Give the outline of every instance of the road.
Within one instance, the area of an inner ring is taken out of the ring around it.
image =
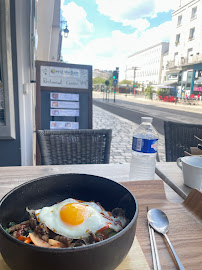
[[[140,124],[142,116],[149,116],[153,117],[153,126],[155,127],[159,134],[164,135],[164,120],[170,121],[187,123],[198,124],[202,124],[202,117],[201,110],[198,112],[191,112],[192,108],[188,105],[185,105],[186,107],[189,106],[189,111],[184,111],[183,109],[176,106],[171,106],[165,103],[164,104],[165,107],[159,106],[159,103],[154,103],[152,104],[145,101],[145,103],[136,101],[127,101],[117,97],[114,104],[113,95],[109,101],[104,99],[100,96],[93,97],[93,104],[101,108],[117,115],[133,122],[133,123]]]

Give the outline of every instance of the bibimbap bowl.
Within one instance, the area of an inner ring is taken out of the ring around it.
[[[20,270],[24,269],[28,270],[45,269],[53,270],[57,269],[62,270],[82,270],[113,270],[119,265],[126,256],[133,242],[135,236],[138,213],[138,204],[131,192],[121,185],[111,180],[97,176],[80,174],[62,174],[49,176],[30,181],[16,188],[3,197],[0,203],[0,251],[4,259],[10,268],[14,270]],[[30,209],[39,209],[45,206],[51,206],[68,198],[73,198],[88,202],[92,201],[99,202],[108,212],[117,207],[125,210],[125,215],[129,222],[127,226],[113,236],[102,241],[87,245],[74,247],[62,248],[47,248],[25,243],[15,238],[3,229],[8,226],[9,222],[21,223],[29,218],[29,214],[26,210],[26,206]]]

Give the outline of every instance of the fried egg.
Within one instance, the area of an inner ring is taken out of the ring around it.
[[[113,217],[111,213],[106,211],[102,206],[97,203],[93,202],[86,202],[73,199],[69,198],[59,203],[53,205],[49,207],[44,207],[41,209],[35,210],[35,214],[39,222],[43,223],[51,230],[56,233],[73,239],[77,239],[84,238],[89,236],[89,232],[95,233],[99,231],[102,231],[108,228],[112,229],[117,232],[121,230],[126,226],[127,222],[126,218],[122,216]]]

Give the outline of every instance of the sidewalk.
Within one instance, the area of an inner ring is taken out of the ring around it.
[[[112,129],[112,141],[111,148],[110,163],[129,163],[131,158],[132,140],[132,136],[134,131],[138,126],[138,125],[128,120],[111,113],[100,108],[96,106],[93,106],[93,129]],[[165,149],[164,136],[160,135],[159,140],[159,145],[158,149],[159,153],[160,161],[165,161]]]
[[[178,110],[190,112],[194,112],[202,114],[202,101],[196,101],[196,104],[198,105],[190,105],[183,103],[175,103],[167,102],[156,100],[151,100],[139,95],[127,94],[122,94],[116,93],[116,99],[121,99],[119,100],[134,102],[142,104],[154,105],[158,107],[164,107],[169,108],[174,110]],[[93,91],[93,97],[96,98],[103,98],[103,92],[99,92]],[[109,99],[112,101],[114,97],[114,94],[112,93],[109,94]],[[104,93],[104,98],[106,97],[106,93]]]

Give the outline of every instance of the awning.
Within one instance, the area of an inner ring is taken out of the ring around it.
[[[178,80],[168,80],[170,81],[166,81],[165,80],[164,85],[171,85],[179,83],[178,82]]]
[[[175,88],[175,87],[167,85],[162,85],[164,84],[160,85],[151,85],[154,87],[168,89]]]

